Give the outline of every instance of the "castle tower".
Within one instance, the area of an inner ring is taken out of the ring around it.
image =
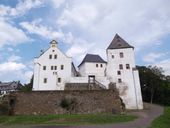
[[[110,81],[111,82],[116,83],[116,86],[119,90],[120,95],[123,100],[123,101],[125,104],[127,109],[143,109],[143,105],[141,93],[141,89],[139,79],[139,74],[137,68],[136,70],[135,62],[134,51],[134,47],[130,45],[123,39],[122,39],[117,33],[109,46],[106,51],[107,53],[107,62],[108,60],[106,71],[107,77]]]

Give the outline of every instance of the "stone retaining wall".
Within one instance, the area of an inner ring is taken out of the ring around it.
[[[9,102],[12,109],[13,114],[16,115],[33,115],[42,114],[40,115],[47,114],[61,114],[72,113],[76,114],[97,113],[120,113],[121,111],[121,101],[119,97],[118,92],[113,90],[76,90],[72,91],[68,90],[66,91],[43,91],[23,92],[14,92],[9,95]]]

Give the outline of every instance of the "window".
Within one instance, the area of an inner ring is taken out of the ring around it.
[[[123,58],[124,56],[123,52],[120,52],[120,58]]]
[[[58,78],[58,83],[61,83],[61,78]]]
[[[46,70],[46,66],[43,66],[43,70]]]
[[[126,64],[126,69],[130,69],[130,65],[128,64]]]
[[[53,70],[53,66],[51,66],[51,70]]]
[[[57,55],[54,55],[54,59],[57,59]]]
[[[121,71],[117,71],[117,75],[121,75]]]
[[[122,81],[119,77],[118,82],[118,83],[122,83]]]
[[[123,65],[121,64],[119,64],[119,68],[120,70],[123,69]]]
[[[44,78],[44,81],[42,82],[47,83],[47,78]]]
[[[57,70],[57,66],[54,66],[54,70]]]
[[[61,65],[61,70],[65,69],[64,68],[64,65]]]
[[[110,56],[113,58],[114,58],[114,55]]]
[[[55,52],[55,50],[52,50],[52,52]]]
[[[100,67],[103,67],[102,63],[101,65],[100,63]]]
[[[52,59],[52,55],[50,53],[49,58],[50,59]]]
[[[98,67],[98,64],[96,64],[96,67]]]
[[[53,72],[53,75],[57,75],[57,72]]]

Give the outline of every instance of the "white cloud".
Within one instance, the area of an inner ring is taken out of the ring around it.
[[[32,22],[22,22],[19,24],[31,34],[36,34],[43,37],[43,38],[54,39],[58,38],[60,39],[64,37],[64,34],[60,31],[56,31],[52,30],[52,28],[45,26],[40,24],[41,20],[41,19],[37,20],[36,20]]]
[[[170,75],[170,59],[165,60],[161,61],[154,65],[157,65],[158,67],[162,67],[165,72],[165,75]]]
[[[58,8],[66,1],[64,0],[51,0],[52,4],[54,8]]]
[[[9,63],[10,62],[17,62],[21,60],[21,57],[16,55],[12,55],[7,59]]]
[[[28,41],[29,41],[29,39],[22,30],[17,28],[14,26],[10,24],[6,21],[2,20],[0,20],[0,36],[1,34],[0,39],[0,47],[4,46],[6,44],[10,45],[14,45],[14,46],[21,43]]]
[[[147,54],[149,55],[144,56],[143,61],[146,62],[153,63],[158,59],[159,59],[167,54],[165,53],[152,53],[154,52]]]
[[[20,62],[8,61],[9,62],[0,63],[0,81],[1,81],[5,82],[4,81],[8,82],[11,81],[15,81],[19,80],[23,83],[28,83],[30,81],[31,77],[33,74],[33,73],[32,69],[28,68],[29,66]]]
[[[0,9],[2,12],[0,15],[3,16],[20,16],[24,14],[30,10],[30,9],[39,7],[40,6],[45,2],[42,0],[22,0],[22,1],[20,0],[18,4],[17,4],[15,8],[12,8],[8,6],[0,5]]]
[[[120,1],[112,0],[113,1],[107,0],[95,0],[91,1],[91,0],[82,1],[76,0],[72,0],[68,6],[63,10],[61,14],[57,21],[57,24],[64,29],[65,28],[70,28],[77,32],[73,33],[76,37],[75,33],[83,39],[85,38],[89,40],[87,41],[93,40],[93,42],[100,44],[101,47],[106,47],[103,45],[108,45],[112,39],[114,34],[118,33],[124,37],[130,43],[134,44],[139,49],[142,47],[149,46],[156,43],[160,42],[160,39],[170,32],[170,8],[169,10],[170,1],[166,0],[166,2],[162,2],[161,0],[139,1],[133,0],[129,1],[119,0]]]
[[[68,49],[66,53],[67,55],[72,57],[77,59],[75,60],[77,61],[81,61],[85,54],[87,54],[87,53],[94,45],[94,43],[90,43],[85,41],[85,40],[78,38],[76,39],[74,39],[73,43],[69,49]]]
[[[25,68],[26,66],[25,65],[21,63],[11,62],[5,62],[3,63],[0,64],[1,69],[0,67],[0,72],[5,72],[8,71],[6,72],[11,71],[17,71]]]

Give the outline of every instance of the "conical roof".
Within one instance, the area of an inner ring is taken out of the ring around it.
[[[116,49],[129,48],[134,48],[134,47],[130,45],[122,38],[121,38],[117,33],[108,47],[107,49]]]

